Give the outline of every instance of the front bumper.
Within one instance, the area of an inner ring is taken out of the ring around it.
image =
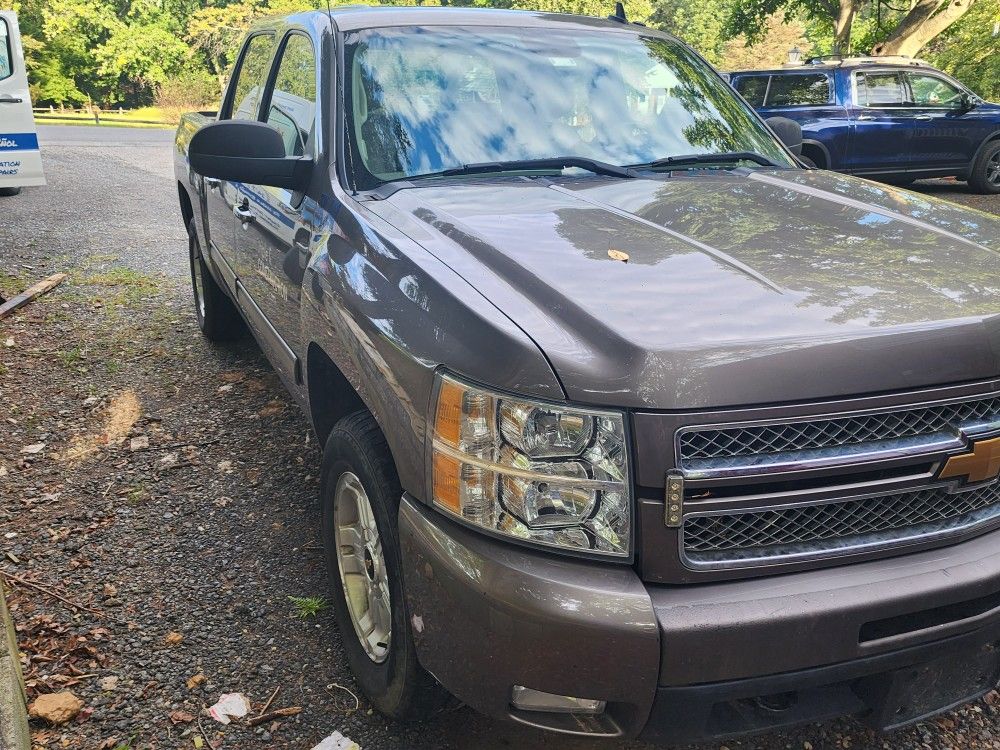
[[[500,542],[466,529],[407,497],[400,506],[399,531],[413,633],[421,663],[460,700],[487,714],[562,732],[610,736],[642,736],[653,741],[683,741],[722,737],[848,714],[860,716],[885,729],[974,697],[997,684],[994,644],[1000,641],[1000,548],[993,533],[949,548],[833,568],[757,579],[700,585],[649,586],[629,567],[555,556]],[[598,721],[518,711],[509,704],[514,684],[556,694],[608,701],[607,713]],[[949,664],[983,665],[968,681],[948,675]]]

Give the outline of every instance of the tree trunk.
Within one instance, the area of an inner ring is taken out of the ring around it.
[[[871,52],[875,55],[901,55],[914,56],[926,45],[964,15],[977,0],[916,0],[908,14],[903,18],[885,41],[875,46]]]
[[[859,0],[839,0],[837,11],[834,21],[834,42],[833,53],[845,55],[850,52],[851,31],[854,19],[858,9]]]

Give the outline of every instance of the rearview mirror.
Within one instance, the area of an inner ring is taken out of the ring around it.
[[[796,157],[801,156],[803,139],[801,125],[795,121],[784,117],[770,117],[764,120],[774,133],[782,142]]]
[[[281,134],[275,129],[261,122],[242,120],[225,120],[203,126],[192,137],[187,151],[191,169],[204,177],[236,182],[277,187],[302,192],[308,185],[313,162],[305,157],[287,157]]]

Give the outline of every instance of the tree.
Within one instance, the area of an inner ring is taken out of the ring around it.
[[[872,53],[878,55],[905,55],[914,56],[930,42],[966,14],[977,0],[916,0],[908,12],[884,41],[874,46]]]
[[[800,14],[811,20],[823,21],[831,27],[833,38],[833,51],[845,54],[851,51],[852,31],[859,16],[864,13],[875,16],[878,36],[871,50],[873,54],[881,55],[896,54],[914,55],[968,12],[977,0],[912,0],[907,8],[899,10],[888,0],[732,0],[724,31],[730,38],[742,34],[752,43],[758,41],[766,30],[767,19],[773,14],[784,11],[786,21]],[[891,28],[883,29],[881,21],[885,18],[893,18],[897,20]]]
[[[980,0],[963,18],[932,42],[928,50],[930,60],[936,65],[957,78],[982,96],[995,101],[1000,98],[1000,34],[995,33],[995,25],[1000,19],[1000,0]]]

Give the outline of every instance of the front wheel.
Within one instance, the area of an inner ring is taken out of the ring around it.
[[[1000,140],[988,143],[971,169],[968,180],[968,184],[975,192],[983,194],[1000,194]]]
[[[440,710],[448,701],[448,695],[418,663],[403,589],[401,557],[396,518],[402,492],[388,446],[374,418],[364,410],[344,418],[335,425],[325,446],[321,483],[322,531],[337,623],[349,664],[361,689],[381,713],[398,720],[420,720]]]
[[[22,187],[6,187],[4,188],[0,188],[0,197],[11,197],[20,194]]]
[[[202,252],[195,222],[192,218],[188,226],[189,244],[189,258],[196,317],[200,329],[208,340],[219,342],[236,340],[243,333],[243,324],[238,311],[232,301],[219,286],[208,269]]]

